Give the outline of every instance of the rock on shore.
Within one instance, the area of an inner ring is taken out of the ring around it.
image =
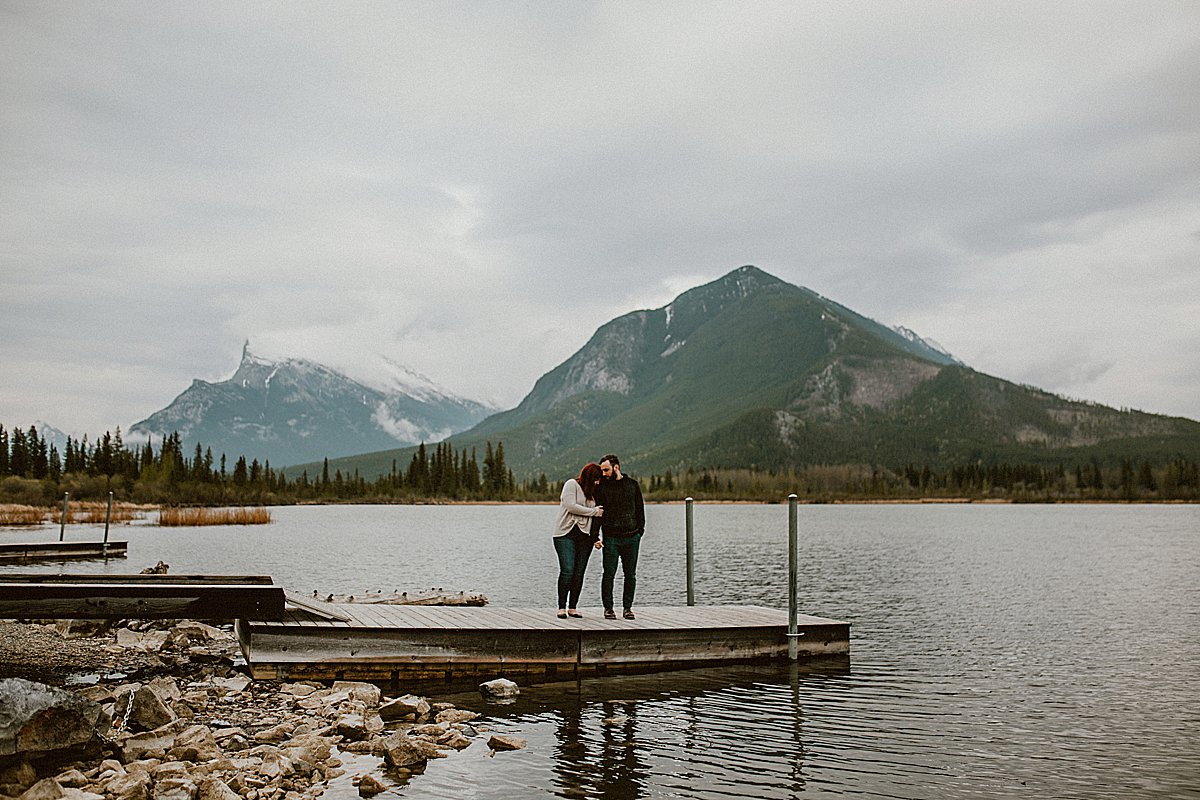
[[[306,800],[320,796],[331,782],[345,774],[341,753],[371,754],[391,769],[385,774],[352,777],[363,797],[377,793],[421,770],[429,759],[444,758],[475,743],[496,750],[512,745],[494,737],[488,741],[475,713],[411,694],[387,700],[375,684],[343,681],[331,685],[253,681],[233,669],[236,644],[230,631],[185,620],[177,624],[130,623],[98,638],[63,639],[53,627],[0,622],[0,669],[10,675],[9,664],[25,677],[0,680],[0,800],[234,800]],[[95,684],[69,690],[26,679],[43,671],[50,682],[64,684],[68,665],[60,659],[39,665],[38,653],[71,644],[75,670],[94,671]],[[132,665],[130,673],[116,671]]]

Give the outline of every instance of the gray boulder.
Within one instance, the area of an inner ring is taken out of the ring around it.
[[[102,712],[99,705],[72,692],[19,678],[0,679],[0,757],[23,753],[48,753],[88,743],[93,739]]]
[[[488,746],[495,751],[507,751],[523,749],[527,746],[527,740],[521,738],[508,736],[497,734],[493,734],[488,741]]]
[[[66,794],[62,787],[52,778],[45,778],[36,783],[19,796],[19,800],[60,800],[66,796]]]
[[[3,766],[0,759],[0,795],[15,797],[21,794],[38,780],[37,773],[26,759],[20,759]]]
[[[199,800],[240,800],[240,796],[236,793],[223,781],[214,777],[209,777],[201,780],[198,787],[198,794]]]
[[[122,759],[127,763],[141,759],[147,753],[157,751],[165,753],[174,746],[176,738],[189,726],[184,720],[176,720],[151,731],[134,734],[125,738],[120,742]]]
[[[112,777],[104,786],[105,795],[116,800],[149,800],[151,793],[152,780],[146,772],[133,772],[126,774],[122,774]]]
[[[384,721],[392,721],[406,719],[415,719],[427,716],[431,709],[430,705],[424,698],[409,694],[392,700],[381,706],[377,711]]]
[[[386,786],[371,775],[367,774],[362,776],[358,784],[358,792],[361,797],[372,797],[387,790]]]
[[[480,714],[462,709],[449,708],[438,712],[435,718],[437,722],[447,724],[469,722],[479,717]]]
[[[499,678],[494,680],[483,683],[479,685],[479,690],[486,699],[505,700],[510,700],[518,696],[520,692],[518,685],[509,679]]]
[[[444,757],[435,745],[422,740],[410,737],[402,732],[397,732],[386,738],[381,742],[385,762],[391,767],[407,767],[423,764],[430,759]]]
[[[169,752],[169,756],[180,761],[195,762],[209,761],[220,757],[222,752],[216,741],[210,728],[203,725],[193,725],[180,733],[176,738]]]
[[[126,727],[131,730],[148,731],[156,729],[175,720],[177,716],[153,687],[148,685],[139,687],[132,695],[126,717]]]

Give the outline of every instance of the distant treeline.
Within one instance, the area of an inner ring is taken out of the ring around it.
[[[198,443],[188,458],[177,432],[154,443],[126,447],[120,431],[105,433],[90,445],[86,436],[77,442],[68,436],[62,456],[31,426],[27,431],[15,428],[10,433],[0,425],[0,501],[33,505],[57,502],[66,491],[79,500],[103,498],[112,490],[116,499],[144,503],[175,504],[286,504],[302,502],[420,502],[430,500],[544,500],[551,490],[546,475],[534,480],[518,481],[506,463],[502,441],[494,447],[488,442],[481,462],[475,449],[456,451],[448,442],[436,445],[431,454],[422,443],[405,470],[394,463],[391,473],[368,482],[355,470],[351,475],[329,470],[328,459],[319,475],[304,473],[292,480],[268,463],[239,456],[233,462]]]
[[[469,501],[554,501],[558,496],[564,476],[519,480],[506,463],[503,443],[487,444],[481,460],[476,450],[455,449],[452,444],[421,445],[406,466],[394,461],[389,473],[369,480],[357,473],[330,472],[327,459],[320,474],[289,478],[269,464],[239,456],[232,461],[199,444],[186,455],[178,433],[142,445],[125,446],[119,430],[105,433],[93,442],[68,438],[62,455],[33,428],[8,431],[0,425],[0,502],[39,505],[55,504],[66,491],[78,500],[103,499],[111,490],[117,500],[174,505],[235,505],[319,502],[405,503]],[[1049,467],[1022,463],[970,464],[941,469],[910,464],[892,468],[864,465],[810,465],[787,470],[725,469],[690,469],[637,476],[648,500],[729,500],[780,501],[795,492],[804,502],[830,502],[844,500],[993,499],[1023,502],[1122,501],[1200,501],[1200,471],[1193,460],[1177,458],[1163,463],[1125,459],[1111,467],[1095,462]]]

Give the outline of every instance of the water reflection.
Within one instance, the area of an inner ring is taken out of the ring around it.
[[[539,797],[547,793],[566,798],[773,798],[795,797],[807,786],[804,702],[811,702],[813,687],[822,686],[822,694],[848,690],[849,663],[843,658],[812,665],[748,666],[599,679],[526,687],[516,705],[490,708],[488,723],[496,730],[529,739],[529,747],[514,758],[498,754],[494,759],[431,764],[427,774],[406,788],[406,797],[445,797],[470,784],[504,788],[503,797]],[[465,694],[450,699],[465,705],[478,704],[478,697]]]
[[[643,798],[648,781],[647,765],[640,759],[637,739],[638,703],[632,700],[612,701],[601,701],[598,709],[590,704],[575,703],[557,712],[554,782],[561,796],[572,798]],[[599,737],[594,733],[598,715]]]

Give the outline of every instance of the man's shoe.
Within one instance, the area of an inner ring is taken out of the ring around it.
[[[631,609],[625,609],[623,613],[624,619],[631,620],[635,619],[635,615]]]
[[[610,609],[606,609],[603,614],[604,618],[610,620],[614,620],[617,618],[614,610]]]

